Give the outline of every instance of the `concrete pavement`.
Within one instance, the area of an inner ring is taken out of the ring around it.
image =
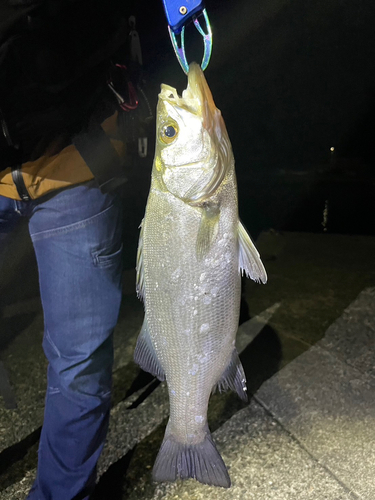
[[[132,361],[132,353],[142,320],[142,307],[131,294],[134,272],[128,271],[123,310],[116,333],[115,378],[114,403],[108,442],[99,466],[100,479],[94,500],[248,499],[281,500],[370,500],[374,499],[375,431],[375,289],[367,285],[375,284],[373,258],[374,238],[343,237],[334,235],[276,234],[271,232],[261,235],[259,243],[270,277],[270,287],[247,287],[245,293],[251,311],[262,313],[243,323],[239,330],[237,342],[253,396],[246,407],[231,393],[213,396],[210,403],[209,420],[215,441],[229,469],[233,486],[228,490],[204,486],[193,480],[171,484],[154,484],[150,472],[161,441],[168,412],[168,404],[165,386],[156,384],[149,379],[137,384],[139,371]],[[38,431],[42,422],[45,376],[45,362],[41,347],[43,322],[37,301],[30,300],[27,312],[30,321],[1,353],[0,360],[6,370],[17,405],[16,409],[6,408],[0,399],[0,500],[24,499],[35,474]],[[23,313],[21,304],[5,310],[9,319]],[[348,260],[354,242],[361,259]],[[341,290],[340,283],[348,283],[348,278],[352,286]],[[326,322],[332,313],[337,319]],[[319,253],[323,241],[325,254]],[[327,282],[322,284],[321,276],[326,276]],[[290,255],[290,246],[294,247],[294,255]],[[338,257],[334,251],[344,249]]]

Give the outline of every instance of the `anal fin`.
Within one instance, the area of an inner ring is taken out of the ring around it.
[[[246,377],[240,360],[236,349],[234,349],[229,363],[221,378],[213,389],[214,393],[217,388],[220,392],[224,392],[230,389],[237,393],[240,398],[241,399],[246,402],[248,400],[246,382]]]
[[[134,361],[145,371],[156,377],[161,381],[165,381],[165,374],[163,369],[158,359],[153,346],[151,340],[148,329],[147,317],[145,316],[142,328],[138,338],[134,354]]]

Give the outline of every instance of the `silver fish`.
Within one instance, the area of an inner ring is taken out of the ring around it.
[[[171,481],[193,477],[202,483],[230,487],[230,479],[225,465],[212,439],[207,422],[207,408],[211,391],[233,389],[242,399],[247,400],[245,375],[235,347],[235,337],[238,326],[242,273],[256,281],[266,282],[267,276],[259,255],[238,217],[237,190],[232,149],[221,113],[216,107],[202,71],[198,64],[191,63],[188,75],[188,85],[181,98],[173,87],[162,84],[157,109],[157,137],[150,192],[141,229],[137,259],[137,291],[144,301],[145,318],[135,351],[135,361],[146,371],[167,382],[170,402],[170,416],[164,439],[153,469],[153,479],[159,481]]]

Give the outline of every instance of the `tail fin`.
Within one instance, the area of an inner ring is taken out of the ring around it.
[[[158,482],[173,481],[179,478],[184,479],[193,478],[204,484],[219,486],[229,488],[231,484],[230,478],[223,460],[218,451],[213,441],[209,431],[208,430],[205,439],[201,442],[194,445],[179,443],[172,435],[165,437],[155,462],[153,470],[153,479]]]

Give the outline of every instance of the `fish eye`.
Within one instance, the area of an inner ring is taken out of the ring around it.
[[[160,133],[160,137],[161,141],[165,144],[171,144],[176,138],[178,134],[178,127],[176,123],[174,122],[166,122],[161,128]]]
[[[171,125],[170,125],[166,127],[164,131],[165,136],[169,138],[173,138],[176,134],[177,132],[175,128]]]

